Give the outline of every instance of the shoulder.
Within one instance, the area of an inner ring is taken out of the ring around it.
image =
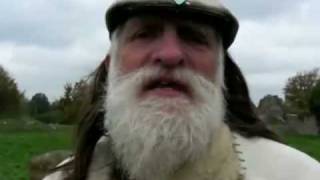
[[[245,138],[239,135],[236,135],[237,142],[240,143],[239,150],[242,154],[240,155],[242,159],[244,159],[243,165],[247,168],[247,175],[253,177],[261,177],[261,179],[265,179],[282,180],[286,179],[295,180],[316,180],[320,179],[320,163],[306,154],[293,148],[288,146],[268,139],[262,138]]]
[[[45,176],[43,180],[63,180],[64,178],[63,172],[62,171],[58,171],[56,172],[55,172],[46,176]]]
[[[63,167],[68,164],[72,162],[73,161],[73,157],[70,157],[64,160],[56,166],[56,168],[57,170],[50,174],[49,174],[42,179],[44,180],[64,180],[69,173],[69,170],[68,170],[64,168]]]
[[[106,180],[110,179],[109,175],[111,170],[111,165],[113,162],[113,154],[111,150],[110,140],[109,136],[102,136],[98,141],[94,149],[88,171],[88,175],[87,179],[98,180],[102,179]],[[64,180],[65,178],[69,176],[73,169],[69,169],[65,168],[65,164],[69,164],[74,161],[74,157],[70,157],[70,158],[64,160],[64,161],[57,165],[56,171],[50,174],[43,179],[44,180]]]

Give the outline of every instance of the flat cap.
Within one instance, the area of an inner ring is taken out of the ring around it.
[[[223,6],[218,0],[115,0],[113,4],[109,8],[106,13],[106,21],[107,27],[111,35],[117,27],[125,22],[129,18],[135,15],[145,13],[156,14],[157,12],[162,13],[169,13],[187,18],[195,19],[207,24],[212,25],[218,32],[222,37],[224,48],[228,48],[233,42],[236,36],[239,26],[237,19],[232,15],[230,11]]]

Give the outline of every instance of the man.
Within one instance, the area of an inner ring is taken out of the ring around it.
[[[227,52],[235,37],[238,29],[238,22],[234,16],[216,0],[118,0],[107,11],[106,20],[111,39],[111,48],[105,60],[98,69],[93,82],[93,86],[86,113],[79,125],[78,136],[79,140],[74,158],[67,163],[62,163],[61,169],[47,177],[46,180],[58,179],[95,180],[288,180],[320,180],[320,163],[303,153],[277,142],[277,137],[263,125],[254,113],[245,81],[240,71]]]

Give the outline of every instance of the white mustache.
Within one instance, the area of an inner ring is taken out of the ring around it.
[[[143,86],[149,82],[164,76],[169,78],[175,81],[177,81],[184,85],[189,89],[191,93],[196,95],[200,95],[204,89],[215,89],[218,87],[224,87],[220,85],[212,82],[214,81],[208,79],[203,76],[188,69],[180,69],[168,70],[161,67],[146,67],[125,75],[111,75],[109,82],[109,87],[108,92],[114,92],[113,87],[117,87],[118,91],[121,87],[122,90],[127,89],[135,89],[135,93],[142,91]],[[201,86],[204,88],[199,88]],[[118,74],[120,73],[115,73]]]

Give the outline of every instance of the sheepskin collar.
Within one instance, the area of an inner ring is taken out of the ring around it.
[[[197,160],[184,164],[179,170],[166,180],[245,180],[241,172],[241,167],[239,158],[237,153],[236,146],[237,145],[234,141],[234,138],[230,130],[227,126],[222,127],[219,133],[216,133],[211,145],[206,154],[201,155],[201,157]],[[103,136],[98,142],[95,148],[91,164],[89,169],[88,180],[115,180],[110,178],[111,170],[111,165],[113,161],[112,153],[110,149],[111,142],[109,136]]]
[[[202,155],[197,161],[187,163],[184,167],[183,167],[175,174],[168,180],[243,180],[243,175],[242,177],[241,170],[240,161],[238,156],[236,152],[236,145],[233,140],[233,136],[228,127],[223,127],[225,128],[221,128],[221,132],[215,137],[207,153]]]

